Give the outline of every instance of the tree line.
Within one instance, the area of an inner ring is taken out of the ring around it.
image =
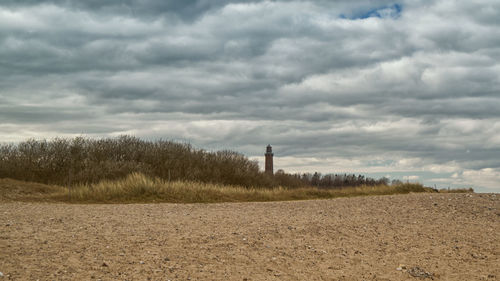
[[[269,175],[259,170],[258,163],[237,152],[226,150],[212,152],[194,148],[189,144],[163,140],[148,141],[131,136],[121,136],[116,138],[93,139],[80,137],[70,139],[62,138],[57,138],[50,140],[39,140],[31,139],[15,144],[6,144],[0,145],[0,178],[11,178],[20,180],[68,186],[78,184],[86,184],[95,183],[105,179],[110,180],[122,178],[134,172],[138,172],[150,176],[172,181],[177,180],[205,182],[229,185],[238,185],[246,187],[268,187],[281,186],[291,188],[310,186],[316,186],[322,188],[339,188],[347,186],[388,184],[387,178],[376,180],[359,175],[311,174],[288,174],[281,170],[277,171],[275,175]]]
[[[352,187],[365,185],[366,186],[385,185],[389,185],[390,182],[388,178],[384,177],[377,179],[363,176],[365,175],[347,174],[327,174],[323,175],[320,173],[316,172],[314,173],[310,173],[296,174],[292,175],[295,179],[301,181],[303,185],[319,187],[320,188],[335,188]],[[290,175],[285,173],[283,170],[278,170],[275,175],[277,178],[286,177],[290,177]],[[396,184],[401,183],[400,181],[395,180],[391,183]]]

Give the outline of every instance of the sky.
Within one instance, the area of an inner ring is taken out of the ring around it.
[[[296,1],[290,0],[264,1],[191,0],[175,1],[145,0],[2,0],[0,4],[0,143],[13,143],[31,138],[45,138],[83,136],[101,138],[126,134],[148,139],[166,139],[192,143],[194,147],[212,150],[228,149],[238,151],[263,164],[266,144],[273,145],[275,168],[289,172],[360,173],[370,176],[415,181],[440,188],[473,187],[479,192],[500,192],[500,1],[359,1],[337,0]]]

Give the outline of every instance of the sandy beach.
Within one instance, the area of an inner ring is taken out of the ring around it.
[[[378,196],[290,202],[199,204],[136,204],[90,205],[42,203],[0,202],[0,271],[4,280],[500,280],[500,194],[440,194],[426,193],[389,196]]]

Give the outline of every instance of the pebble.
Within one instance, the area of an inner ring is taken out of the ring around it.
[[[140,261],[139,263],[142,264],[144,264],[144,261]]]
[[[412,268],[411,268],[407,271],[410,276],[415,277],[426,279],[424,278],[429,278],[433,279],[433,273],[427,272],[423,269],[417,266]]]
[[[0,277],[3,277],[4,275],[1,271],[0,273]]]

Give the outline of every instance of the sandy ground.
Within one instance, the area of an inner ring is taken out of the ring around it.
[[[427,194],[381,196],[293,202],[203,204],[76,205],[45,203],[0,203],[0,270],[5,280],[265,280],[500,280],[500,194]]]

